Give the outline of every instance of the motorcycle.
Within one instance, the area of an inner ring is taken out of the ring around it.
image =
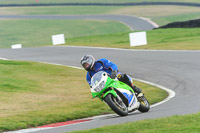
[[[128,114],[129,113],[138,110],[141,112],[148,112],[150,108],[149,102],[148,101],[143,94],[139,94],[141,95],[136,97],[135,93],[131,87],[124,83],[115,79],[111,79],[107,73],[103,71],[99,71],[94,75],[93,76],[91,80],[91,84],[90,88],[92,95],[93,98],[97,97],[102,101],[103,101],[116,113],[121,116],[127,116]]]

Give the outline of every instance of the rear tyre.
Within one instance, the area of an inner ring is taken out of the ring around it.
[[[139,106],[138,110],[143,113],[146,112],[148,112],[150,110],[150,106],[148,100],[144,97],[146,96],[141,96],[143,97],[139,97],[138,100],[140,102],[140,106]]]
[[[104,100],[114,112],[121,116],[127,116],[128,114],[128,109],[122,100],[119,100],[111,94],[108,94],[104,99]]]

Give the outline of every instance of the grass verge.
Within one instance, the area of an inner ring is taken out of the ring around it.
[[[158,17],[153,17],[152,20],[157,23],[157,24],[163,26],[161,25],[165,25],[172,22],[181,22],[190,20],[199,19],[200,19],[200,12],[195,12],[191,13],[187,13],[175,15],[164,16]]]
[[[113,113],[110,108],[98,99],[92,99],[90,91],[86,82],[85,77],[86,71],[63,66],[59,66],[46,64],[33,62],[13,61],[8,61],[0,60],[0,127],[0,132],[5,131],[14,130],[38,126],[46,124],[59,122],[92,116],[97,115],[108,113]],[[168,94],[164,91],[155,87],[145,84],[138,82],[134,82],[137,86],[141,87],[149,100],[151,104],[158,102],[165,98]]]
[[[0,8],[0,14],[3,15],[26,15],[35,15],[48,14],[57,15],[55,14],[70,15],[80,15],[97,14],[106,14],[104,13],[115,11],[115,10],[123,8],[124,7],[116,6],[117,7],[109,6],[43,6],[39,7],[4,7]]]
[[[200,33],[200,28],[172,28],[168,29],[160,29],[149,31],[148,30],[147,35],[148,45],[134,47],[130,47],[129,36],[129,32],[123,33],[119,33],[104,35],[92,36],[84,37],[72,38],[68,39],[66,45],[81,46],[85,46],[106,47],[118,48],[139,49],[148,49],[169,50],[200,50],[200,37],[199,39]]]
[[[196,113],[198,114],[193,114],[182,116],[176,116],[158,119],[150,120],[145,120],[136,122],[132,122],[118,125],[110,126],[106,126],[101,128],[91,129],[93,130],[78,131],[72,132],[75,133],[94,133],[92,132],[99,133],[108,133],[112,132],[119,133],[125,133],[123,132],[130,133],[134,132],[137,133],[161,133],[159,132],[166,133],[173,132],[173,133],[177,132],[186,133],[192,132],[190,133],[198,133],[200,130],[200,113]]]
[[[118,22],[102,20],[1,20],[0,23],[1,27],[0,34],[1,38],[0,39],[0,48],[9,48],[13,44],[22,44],[24,48],[25,47],[45,46],[43,45],[46,44],[52,44],[51,41],[51,36],[57,34],[65,34],[65,38],[84,36],[98,35],[112,33],[124,31],[130,31],[130,29],[126,26],[125,25]]]

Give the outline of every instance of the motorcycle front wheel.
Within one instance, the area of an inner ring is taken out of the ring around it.
[[[112,94],[108,94],[104,99],[104,100],[114,112],[121,116],[127,116],[128,114],[128,109],[122,100],[119,100],[116,96],[115,98]]]

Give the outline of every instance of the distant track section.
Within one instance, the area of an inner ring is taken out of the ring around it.
[[[43,3],[39,4],[0,4],[0,7],[17,7],[34,6],[133,6],[150,5],[172,5],[183,6],[187,6],[200,7],[200,3],[196,3],[184,2],[139,2],[137,3],[134,2],[130,3],[53,3],[47,4]]]
[[[151,30],[157,27],[150,20],[148,21],[141,18],[135,16],[117,15],[0,15],[0,19],[34,19],[93,19],[108,20],[117,21],[122,23],[129,27],[131,30],[140,31],[146,31]]]

